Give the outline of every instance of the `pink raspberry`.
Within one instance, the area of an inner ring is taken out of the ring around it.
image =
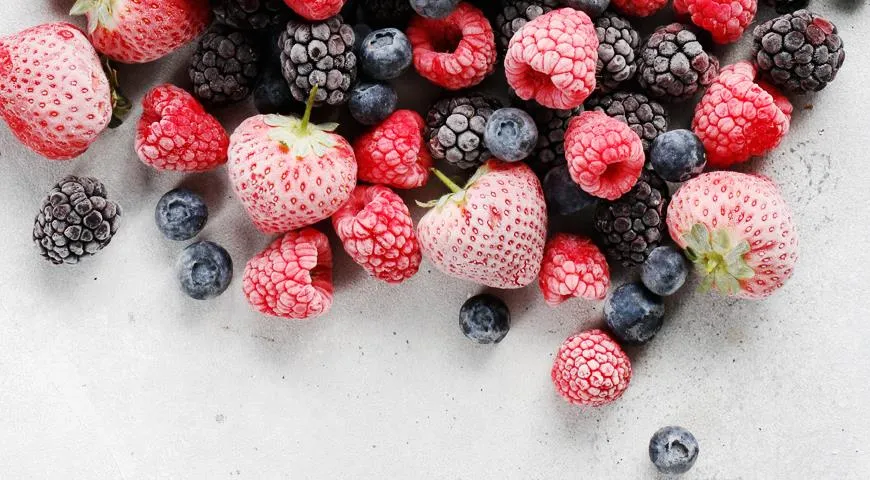
[[[604,298],[610,283],[609,269],[604,255],[590,239],[581,236],[559,233],[551,238],[546,244],[539,279],[539,286],[547,303],[551,306],[556,306],[572,297],[581,297],[593,300],[600,300]]]
[[[647,17],[657,12],[666,6],[669,0],[612,0],[611,3],[615,9],[624,14],[627,15],[639,17]]]
[[[511,39],[504,63],[507,80],[518,96],[524,100],[533,99],[547,108],[568,110],[580,106],[596,87],[595,75],[599,43],[594,26],[587,14],[570,8],[562,8],[540,16],[525,24]]]
[[[688,14],[694,24],[710,32],[715,43],[725,44],[735,42],[741,37],[745,29],[754,19],[757,8],[757,0],[674,0],[674,10],[679,14]]]
[[[429,168],[432,162],[431,156],[423,141],[424,119],[417,113],[410,110],[397,110],[380,124],[358,138],[354,144],[354,150],[358,166],[358,179],[366,182],[387,185],[395,188],[408,189],[425,185],[429,177]]]
[[[344,5],[345,0],[284,0],[287,5],[299,15],[309,21],[317,21],[324,20],[339,13]]]
[[[327,312],[331,306],[333,298],[332,269],[332,255],[327,236],[315,229],[308,227],[298,230],[289,232],[278,238],[263,251],[247,262],[243,278],[243,290],[249,302],[257,311],[269,315],[291,319],[305,319],[318,316]]]
[[[610,200],[615,200],[630,190],[638,180],[644,163],[643,145],[639,136],[626,124],[599,111],[587,111],[570,119],[565,135],[564,148],[571,178],[585,191],[591,195]]]
[[[577,405],[597,407],[613,402],[621,396],[628,387],[632,374],[630,360],[617,343],[601,330],[594,329],[569,337],[560,347],[552,368],[551,377],[558,392],[569,402]]]
[[[439,86],[452,90],[456,90],[477,85],[487,76],[493,72],[497,56],[494,33],[487,19],[480,10],[468,3],[462,1],[448,17],[439,19],[427,18],[417,15],[412,20],[407,29],[406,34],[413,48],[414,65],[418,73]]]
[[[377,279],[397,285],[417,273],[421,260],[421,251],[409,210],[401,198],[389,188],[382,186],[367,186],[361,185],[356,187],[348,201],[332,217],[332,224],[346,251],[352,259]]]
[[[753,156],[763,155],[777,146],[789,129],[792,106],[788,100],[773,87],[765,83],[755,83],[756,67],[749,62],[743,61],[722,69],[717,78],[704,95],[696,108],[692,124],[693,130],[703,143],[706,151],[708,165],[715,168],[726,168],[736,163],[744,162]]]

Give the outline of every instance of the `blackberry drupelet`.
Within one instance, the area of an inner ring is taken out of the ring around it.
[[[505,52],[511,39],[517,31],[523,27],[526,23],[558,7],[559,3],[555,0],[504,0],[502,7],[496,18],[494,26],[498,44],[501,52]]]
[[[710,85],[718,74],[719,64],[718,58],[707,53],[695,34],[688,26],[678,23],[674,23],[657,28],[646,40],[639,50],[637,80],[650,96],[668,102],[681,102],[689,100],[703,87]]]
[[[491,156],[485,146],[484,137],[486,123],[491,114],[503,106],[499,100],[479,93],[470,93],[462,96],[446,97],[436,102],[427,113],[425,135],[432,157],[436,160],[444,160],[460,169],[470,169],[478,166]]]
[[[592,96],[585,104],[586,110],[598,110],[627,124],[641,138],[644,150],[648,151],[655,138],[667,131],[669,123],[669,117],[667,112],[661,104],[650,99],[645,95],[639,93],[621,92],[616,92],[608,94],[600,94]]]
[[[531,114],[535,121],[538,129],[538,142],[532,154],[526,161],[539,176],[543,176],[554,166],[566,164],[564,145],[564,138],[570,118],[580,113],[582,106],[569,110],[550,109],[542,106],[533,101],[519,101],[518,106]]]
[[[120,225],[121,207],[114,202],[108,200],[105,186],[95,178],[67,176],[52,188],[48,195],[43,201],[34,225],[33,238],[42,256],[54,264],[76,264],[82,258],[94,254],[109,244]]]
[[[259,75],[259,56],[254,39],[244,32],[215,24],[200,38],[188,72],[193,85],[193,93],[202,102],[211,105],[223,105],[243,100],[251,94]]]
[[[642,264],[653,249],[659,246],[666,235],[665,231],[666,227],[665,216],[669,199],[668,186],[659,176],[650,170],[644,169],[636,185],[627,193],[615,201],[598,203],[595,213],[595,229],[600,234],[603,250],[610,259],[619,262],[624,266],[628,267]]]
[[[636,52],[640,45],[640,36],[627,19],[611,12],[606,12],[595,20],[595,28],[599,42],[598,57],[596,68],[596,77],[598,88],[605,92],[614,90],[621,83],[632,79],[636,72],[637,67],[635,59]]]
[[[259,30],[282,25],[291,17],[291,9],[281,0],[211,0],[212,9],[217,22],[236,29],[245,30]]]
[[[365,22],[375,28],[392,27],[402,30],[406,27],[411,17],[414,13],[409,0],[366,0],[360,3],[361,8]]]

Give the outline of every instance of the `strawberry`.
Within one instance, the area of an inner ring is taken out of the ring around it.
[[[312,224],[329,217],[347,201],[356,184],[357,166],[352,147],[346,139],[332,132],[338,126],[334,124],[315,125],[309,122],[317,88],[316,84],[310,94],[303,118],[274,115],[258,115],[245,120],[230,137],[228,168],[229,176],[234,189],[256,226],[265,233],[282,233]]]
[[[112,116],[112,95],[110,83],[91,44],[78,28],[68,23],[51,23],[30,28],[13,35],[0,38],[0,113],[18,139],[29,148],[49,159],[62,160],[73,158],[83,154],[108,125]]]
[[[481,166],[462,189],[437,170],[433,170],[434,174],[445,183],[452,192],[435,201],[420,205],[434,207],[419,220],[417,232],[423,253],[440,270],[450,275],[491,287],[507,289],[523,287],[536,280],[542,262],[547,226],[547,212],[540,182],[530,168],[522,162],[512,163],[490,160]]]
[[[749,299],[764,298],[780,288],[792,274],[797,257],[798,238],[791,214],[776,185],[765,177],[729,171],[718,171],[703,174],[684,183],[672,198],[667,215],[667,222],[671,236],[678,245],[686,250],[687,257],[695,263],[698,270],[704,277],[702,288],[715,288],[725,295]]]
[[[71,15],[86,15],[88,20],[88,30],[91,41],[97,50],[114,60],[125,63],[143,63],[156,60],[172,52],[191,41],[204,31],[210,19],[209,0],[162,0],[158,2],[150,0],[77,0],[70,12]]]

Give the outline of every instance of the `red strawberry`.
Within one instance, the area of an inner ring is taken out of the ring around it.
[[[522,162],[512,163],[490,160],[480,167],[464,188],[460,188],[438,171],[433,171],[453,192],[425,205],[434,207],[419,220],[417,234],[424,254],[440,270],[453,276],[495,288],[520,288],[534,281],[538,276],[543,255],[547,224],[546,208],[540,183],[531,169]]]
[[[110,84],[94,49],[80,29],[68,23],[51,23],[30,28],[14,35],[0,38],[0,113],[18,139],[29,148],[49,159],[62,160],[73,158],[82,154],[108,125],[112,115],[112,96]]]
[[[334,124],[316,125],[309,123],[313,103],[317,90],[316,86],[311,91],[303,119],[278,115],[258,115],[245,120],[230,137],[228,172],[234,189],[256,226],[265,233],[282,233],[315,223],[329,217],[348,200],[356,184],[357,167],[352,147],[342,136],[331,132],[338,126]]]
[[[397,188],[408,189],[423,186],[428,181],[431,156],[423,141],[424,119],[417,113],[410,110],[398,110],[377,126],[357,139],[353,146],[359,167],[359,179],[366,182],[387,185]]]
[[[174,51],[192,40],[205,30],[210,18],[210,10],[208,0],[84,0],[77,0],[70,12],[71,15],[86,15],[88,20],[88,30],[90,39],[97,50],[114,60],[125,63],[144,63],[158,59]]]

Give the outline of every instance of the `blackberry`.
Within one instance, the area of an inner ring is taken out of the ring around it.
[[[753,33],[753,53],[754,59],[763,77],[788,92],[798,94],[804,94],[821,90],[834,79],[845,58],[842,40],[835,25],[820,16],[805,10],[799,10],[791,14],[786,14],[757,26]]]
[[[279,37],[280,55],[283,74],[289,85],[292,95],[297,101],[305,103],[314,84],[319,86],[315,100],[315,104],[341,105],[349,99],[349,92],[357,78],[357,58],[353,50],[355,35],[351,25],[345,24],[339,14],[324,21],[311,23],[291,20]]]
[[[539,175],[543,175],[554,166],[566,164],[564,145],[564,137],[570,118],[580,113],[581,107],[569,110],[548,109],[533,102],[528,102],[535,105],[526,108],[535,120],[538,130],[538,140],[535,150],[529,160],[530,165]]]
[[[669,102],[681,102],[689,100],[703,87],[710,85],[718,74],[719,62],[716,57],[705,52],[695,33],[679,22],[657,28],[646,40],[639,51],[637,78],[641,86],[653,97]]]
[[[661,134],[667,131],[669,123],[669,117],[667,112],[661,104],[650,99],[645,95],[639,93],[621,92],[615,92],[608,94],[600,94],[592,96],[585,104],[587,110],[598,110],[627,124],[641,138],[644,150],[648,151],[653,141]]]
[[[366,0],[361,3],[361,8],[365,22],[375,28],[392,27],[404,30],[414,12],[410,4],[409,0]]]
[[[665,217],[669,195],[667,184],[656,174],[650,170],[644,169],[636,185],[627,193],[615,201],[598,203],[595,213],[595,228],[601,237],[601,244],[606,255],[611,259],[627,267],[638,265],[644,262],[652,250],[659,246],[665,236]]]
[[[291,12],[283,0],[211,0],[212,9],[217,22],[236,29],[245,30],[259,30],[282,25],[289,19]]]
[[[193,92],[198,99],[207,104],[220,105],[241,101],[250,95],[257,81],[259,74],[259,57],[254,39],[245,33],[216,23],[200,38],[188,72],[193,85]]]
[[[33,238],[42,256],[54,264],[76,264],[82,258],[94,254],[109,244],[120,225],[121,209],[115,202],[107,200],[106,187],[97,179],[90,177],[67,176],[54,186],[42,203],[34,224]]]
[[[767,0],[766,4],[773,6],[776,13],[781,14],[792,13],[798,10],[807,8],[810,0]]]
[[[499,13],[497,14],[494,27],[499,47],[501,48],[502,52],[506,51],[510,41],[514,34],[519,30],[528,22],[558,7],[559,3],[555,0],[504,0],[503,5]]]
[[[611,12],[606,12],[595,20],[595,28],[599,42],[596,70],[597,86],[604,92],[613,90],[621,83],[632,79],[636,72],[637,66],[635,60],[636,52],[640,44],[640,35],[625,18]]]
[[[436,102],[427,113],[425,135],[433,158],[437,160],[445,160],[449,163],[462,169],[470,169],[478,166],[491,156],[485,146],[484,135],[487,121],[492,113],[502,107],[500,100],[478,93],[471,93],[463,96],[447,97]]]

